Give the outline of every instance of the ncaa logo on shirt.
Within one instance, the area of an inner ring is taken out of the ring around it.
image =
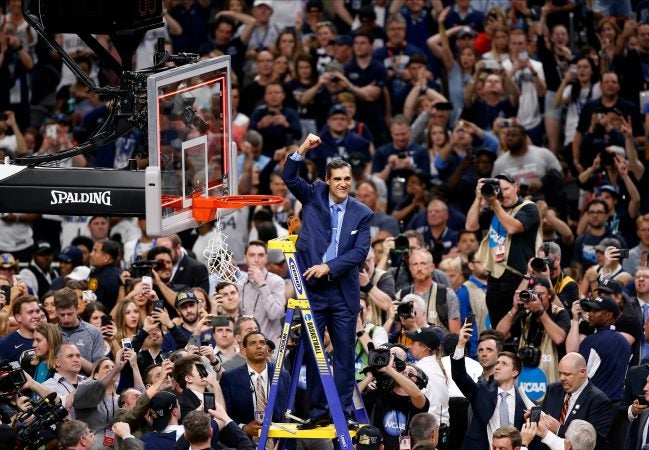
[[[389,410],[385,415],[383,419],[383,426],[385,430],[389,435],[394,436],[399,436],[404,433],[406,428],[407,418],[401,411],[393,410]]]

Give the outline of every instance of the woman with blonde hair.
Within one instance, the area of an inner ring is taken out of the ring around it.
[[[140,313],[140,309],[137,303],[133,300],[128,299],[118,304],[115,310],[114,320],[116,331],[111,345],[113,350],[113,353],[116,354],[118,349],[121,348],[121,342],[123,338],[133,338],[137,333],[143,322]]]
[[[42,323],[35,328],[33,335],[33,348],[35,353],[30,361],[22,361],[23,369],[32,376],[36,382],[42,383],[53,376],[56,370],[56,352],[62,341],[61,333],[57,325],[49,323]]]

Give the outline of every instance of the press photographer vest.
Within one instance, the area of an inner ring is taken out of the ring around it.
[[[488,310],[486,304],[486,292],[477,285],[468,279],[462,284],[467,288],[469,295],[469,299],[472,312],[476,315],[475,322],[478,327],[478,332],[483,332],[485,328],[485,320],[488,314]]]
[[[512,234],[508,232],[505,241],[505,260],[497,263],[496,259],[495,250],[489,246],[489,241],[490,237],[488,232],[481,242],[476,258],[483,262],[485,269],[489,271],[491,276],[495,278],[500,278],[506,270],[522,277],[524,274],[507,264],[509,256],[512,238]],[[524,200],[506,213],[513,218],[524,206],[535,203],[528,200]],[[541,222],[539,225],[534,246],[535,251],[543,244]]]
[[[428,298],[424,298],[427,304],[427,309],[426,314],[428,323],[438,327],[443,327],[447,333],[448,331],[448,306],[446,300],[446,296],[448,288],[433,281],[431,288],[429,289]],[[413,290],[413,286],[411,285],[400,291],[398,296],[401,300],[406,295],[413,293],[413,294],[418,295]]]
[[[549,335],[545,330],[541,323],[538,324],[538,330],[542,330],[542,335],[540,343],[534,342],[534,338],[525,333],[525,330],[529,330],[530,324],[532,320],[537,320],[533,314],[529,314],[525,319],[521,327],[521,336],[519,349],[523,348],[528,345],[536,346],[541,351],[541,359],[538,367],[543,371],[546,376],[548,385],[555,382],[559,381],[558,371],[558,351],[556,346]],[[552,320],[563,308],[558,306],[553,304],[550,311]]]

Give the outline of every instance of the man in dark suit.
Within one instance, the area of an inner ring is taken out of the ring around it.
[[[200,287],[209,293],[209,277],[207,267],[195,259],[188,255],[186,250],[182,247],[182,243],[177,233],[172,235],[158,239],[156,245],[166,247],[170,249],[172,253],[172,259],[174,266],[174,272],[171,279],[170,284],[180,288],[184,287],[188,289],[195,287]]]
[[[351,421],[352,401],[355,380],[354,371],[354,349],[356,321],[360,308],[359,268],[364,264],[370,245],[370,224],[372,216],[371,210],[349,195],[352,183],[351,166],[343,160],[333,160],[327,165],[325,181],[317,180],[312,184],[299,177],[298,170],[305,153],[320,145],[320,137],[310,134],[302,145],[287,160],[281,176],[291,192],[302,204],[302,226],[296,245],[296,258],[304,276],[312,310],[321,338],[326,325],[334,348],[334,379],[343,410]],[[307,377],[309,381],[310,419],[302,428],[308,428],[329,423],[325,394],[320,380],[314,358],[307,358]]]
[[[221,387],[225,401],[226,411],[248,436],[253,437],[257,436],[262,424],[262,417],[260,413],[265,412],[275,365],[267,362],[267,338],[256,330],[243,337],[242,352],[247,359],[245,364],[224,372],[221,381]],[[286,410],[290,380],[288,372],[283,369],[279,381],[279,388],[273,411],[273,420],[281,422]]]
[[[500,427],[512,425],[520,429],[524,421],[524,414],[526,406],[514,383],[520,373],[522,366],[520,359],[515,353],[500,351],[492,379],[487,380],[476,383],[467,373],[464,358],[465,353],[464,349],[472,333],[472,324],[466,324],[462,327],[455,352],[451,356],[451,372],[453,380],[472,406],[473,416],[461,448],[463,450],[490,450],[493,433]]]
[[[626,413],[630,423],[625,442],[625,450],[639,450],[647,440],[645,432],[647,432],[649,414],[647,404],[649,401],[649,366],[646,362],[642,364],[629,369],[625,383],[625,389],[621,405],[625,404],[629,405]],[[645,400],[641,403],[641,396]]]
[[[210,387],[211,391],[215,393],[216,401],[223,401],[220,387],[215,375],[213,372],[208,372],[207,377],[203,377],[199,372],[200,368],[196,366],[204,366],[200,356],[194,355],[189,355],[175,362],[173,370],[173,378],[183,390],[178,398],[181,413],[180,418],[180,423],[189,412],[197,409],[203,403],[203,393]]]
[[[607,437],[613,417],[612,404],[606,395],[589,380],[587,375],[586,360],[579,353],[569,353],[561,359],[559,364],[560,382],[549,384],[542,405],[542,417],[543,425],[558,436],[564,439],[566,430],[572,421],[576,419],[582,419],[592,424],[597,432],[597,442],[596,449],[600,450],[609,449]],[[543,444],[535,442],[531,448],[546,448]]]

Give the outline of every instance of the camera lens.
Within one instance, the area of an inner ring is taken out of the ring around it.
[[[486,183],[482,185],[481,190],[481,194],[484,196],[491,196],[495,195],[495,191],[494,186],[488,183]]]
[[[542,272],[546,270],[546,262],[541,258],[533,258],[530,264],[533,270],[538,272]]]

